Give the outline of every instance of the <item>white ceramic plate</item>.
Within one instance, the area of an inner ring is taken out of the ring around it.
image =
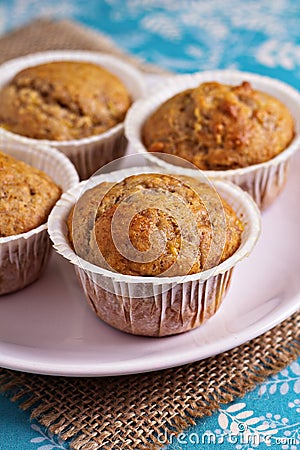
[[[283,320],[300,308],[300,235],[299,231],[300,217],[300,153],[293,161],[288,183],[284,192],[274,205],[263,216],[263,228],[261,237],[253,253],[235,269],[230,290],[218,313],[203,326],[193,331],[172,337],[160,338],[135,337],[118,331],[103,323],[93,314],[78,286],[72,266],[60,256],[53,254],[50,264],[42,279],[20,292],[6,296],[0,297],[0,366],[17,370],[43,374],[81,376],[98,376],[128,374],[162,369],[184,364],[214,355],[239,345],[263,333]]]

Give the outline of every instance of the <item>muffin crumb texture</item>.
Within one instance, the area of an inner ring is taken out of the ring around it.
[[[127,275],[140,276],[174,276],[197,273],[214,266],[231,256],[240,247],[243,225],[229,204],[220,198],[210,186],[188,177],[163,174],[148,173],[130,176],[117,183],[103,183],[83,193],[68,218],[69,237],[76,253],[84,259],[103,268]]]
[[[4,237],[23,233],[35,228],[45,223],[52,208],[61,195],[61,190],[47,174],[0,151],[0,184],[1,188],[0,195],[0,237]]]
[[[100,66],[86,62],[66,61],[58,61],[27,68],[18,73],[0,92],[0,125],[8,131],[31,138],[37,139],[58,140],[56,141],[79,139],[103,133],[117,124],[122,122],[131,103],[130,96],[122,82],[114,75]]]
[[[189,161],[202,170],[223,170],[240,168],[268,161],[287,148],[294,136],[294,120],[286,106],[274,97],[266,93],[254,89],[249,82],[246,81],[237,86],[226,85],[215,82],[206,82],[193,89],[188,89],[174,96],[161,105],[146,121],[142,130],[142,138],[145,146],[149,152],[159,152],[172,154]]]

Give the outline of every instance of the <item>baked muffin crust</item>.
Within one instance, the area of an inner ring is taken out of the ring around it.
[[[26,232],[39,226],[46,222],[49,214],[56,201],[58,200],[62,192],[60,187],[56,185],[48,175],[37,169],[4,153],[0,152],[0,237],[4,237]]]
[[[196,273],[214,266],[231,256],[240,245],[243,225],[227,202],[212,194],[212,189],[207,185],[187,177],[151,173],[129,176],[117,184],[103,183],[85,192],[71,212],[68,220],[69,236],[76,253],[85,260],[104,268],[128,275],[155,276],[173,276]],[[217,213],[212,220],[209,209],[210,204]],[[212,202],[219,203],[219,207],[211,203]],[[216,210],[222,208],[221,214]]]
[[[27,68],[18,73],[0,92],[0,125],[9,131],[35,139],[62,140],[80,139],[86,137],[103,133],[123,120],[131,102],[129,93],[121,81],[114,75],[98,65],[86,62],[66,61],[58,61]]]
[[[294,119],[284,104],[277,99],[266,93],[253,89],[249,82],[245,82],[238,86],[225,85],[215,82],[206,82],[193,89],[186,90],[176,95],[165,102],[146,120],[142,130],[142,138],[148,152],[159,152],[173,154],[189,161],[202,170],[224,170],[245,167],[267,161],[276,156],[288,146],[294,137]]]

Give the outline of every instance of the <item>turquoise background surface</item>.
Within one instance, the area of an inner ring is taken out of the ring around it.
[[[176,72],[193,72],[206,69],[231,68],[256,72],[278,78],[300,89],[300,2],[292,0],[259,1],[217,0],[206,1],[144,0],[108,0],[104,1],[62,0],[53,0],[46,2],[31,0],[0,1],[0,34],[41,16],[74,19],[110,36],[118,46],[145,60]],[[161,436],[161,440],[171,450],[179,449],[188,450],[218,448],[244,450],[270,447],[285,450],[297,450],[300,446],[300,359],[278,374],[251,392],[207,418],[198,420],[196,426],[189,429],[176,439],[171,436]],[[0,396],[0,450],[51,450],[68,448],[68,444],[60,442],[36,422],[30,422],[29,413],[22,411],[4,396]]]

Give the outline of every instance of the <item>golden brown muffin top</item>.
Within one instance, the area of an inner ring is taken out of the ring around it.
[[[228,203],[221,199],[210,186],[188,177],[150,173],[130,176],[118,183],[103,183],[85,192],[69,215],[68,224],[70,240],[77,254],[89,262],[122,274],[148,276],[175,276],[195,273],[213,267],[233,254],[240,245],[243,226],[237,216]]]
[[[215,82],[206,82],[193,89],[186,90],[176,95],[165,102],[147,119],[143,127],[142,134],[143,141],[148,151],[173,154],[189,161],[202,170],[224,170],[244,167],[263,162],[273,158],[287,147],[294,137],[294,120],[286,106],[277,99],[266,93],[254,90],[248,81],[238,86],[225,85]]]
[[[35,228],[45,223],[52,208],[61,195],[61,188],[55,184],[51,178],[43,172],[4,153],[0,152],[0,237],[4,237],[26,232]]]
[[[130,96],[122,82],[114,75],[98,65],[86,62],[64,61],[57,61],[27,68],[18,73],[0,92],[0,125],[9,131],[35,139],[62,140],[78,139],[103,133],[123,120],[131,102]]]

